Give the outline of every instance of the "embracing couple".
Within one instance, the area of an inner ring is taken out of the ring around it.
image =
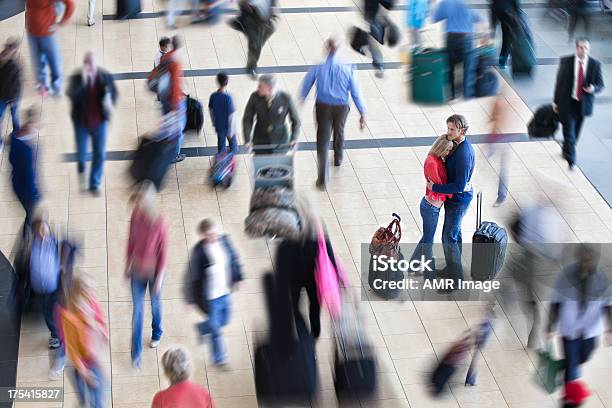
[[[419,259],[423,256],[432,260],[431,265],[435,265],[433,258],[433,243],[441,208],[444,206],[444,221],[442,235],[442,240],[447,268],[447,276],[459,279],[464,278],[461,263],[461,246],[462,242],[461,227],[463,218],[469,207],[473,194],[471,180],[475,164],[475,157],[474,148],[465,136],[468,126],[467,121],[463,115],[455,114],[447,118],[447,133],[437,138],[430,150],[424,164],[424,174],[427,181],[426,188],[426,193],[420,204],[420,212],[423,222],[423,235],[410,259]]]

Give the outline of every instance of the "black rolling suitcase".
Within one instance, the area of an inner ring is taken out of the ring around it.
[[[141,12],[141,0],[117,0],[117,17],[120,19],[128,19],[133,18]]]
[[[376,361],[373,349],[362,331],[360,318],[356,302],[349,302],[344,304],[340,318],[334,321],[336,348],[334,366],[334,384],[338,400],[348,397],[361,397],[369,395],[375,391],[377,382],[376,369]]]
[[[309,398],[315,393],[317,384],[317,370],[314,345],[314,340],[303,321],[295,322],[295,326],[297,333],[297,340],[293,331],[294,322],[292,310],[288,296],[285,296],[283,289],[277,291],[275,280],[271,274],[266,274],[264,278],[264,286],[270,330],[269,340],[259,344],[256,348],[254,359],[256,392],[258,399],[271,402],[276,402],[299,397]]]
[[[142,138],[138,148],[133,157],[133,161],[129,169],[130,174],[135,183],[139,183],[145,180],[151,181],[155,186],[158,191],[163,187],[163,181],[168,169],[172,162],[175,156],[176,144],[177,140],[155,140],[146,138]]]
[[[485,221],[481,222],[482,210],[482,192],[477,193],[477,217],[476,230],[473,236],[472,243],[471,278],[475,281],[485,281],[493,279],[501,269],[504,262],[507,246],[508,237],[505,229],[493,222]]]
[[[534,116],[528,124],[528,133],[530,137],[537,138],[549,138],[554,137],[559,125],[559,117],[554,111],[552,104],[541,105],[535,112]]]
[[[199,134],[204,124],[204,115],[202,103],[198,99],[190,97],[191,96],[187,95],[186,123],[185,126],[184,131],[190,131],[192,130]]]

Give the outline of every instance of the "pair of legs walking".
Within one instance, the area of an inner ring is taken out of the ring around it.
[[[472,41],[471,34],[461,33],[447,33],[446,39],[449,63],[449,80],[452,100],[457,97],[455,78],[455,68],[457,64],[463,64],[463,94],[464,98],[469,98],[473,97],[474,89],[474,68],[475,60],[474,56],[475,52],[472,46]]]
[[[77,148],[77,156],[79,173],[84,172],[88,151],[88,143],[91,136],[92,152],[92,164],[89,181],[89,186],[90,190],[98,190],[102,179],[105,157],[106,134],[107,128],[107,122],[103,121],[99,125],[92,127],[81,124],[74,123]]]
[[[201,336],[209,335],[210,333],[214,363],[218,365],[226,363],[227,357],[227,352],[222,340],[221,329],[228,324],[231,316],[231,302],[230,295],[225,295],[215,299],[209,300],[209,307],[208,320],[198,323],[197,328]]]
[[[562,124],[564,141],[562,149],[564,158],[565,158],[570,166],[574,165],[576,161],[576,144],[578,140],[584,118],[581,111],[581,102],[572,99],[569,111],[559,115]]]
[[[470,201],[462,202],[446,199],[444,206],[445,214],[442,235],[442,240],[448,276],[456,281],[463,280],[463,271],[461,262],[462,246],[462,236],[461,227],[463,218],[469,207]]]
[[[38,77],[38,85],[45,88],[43,90],[51,89],[57,95],[61,94],[62,80],[62,65],[60,52],[54,34],[47,36],[36,36],[28,33],[28,40],[30,48],[32,63],[33,67],[33,71]],[[51,80],[49,84],[47,69],[50,68]]]
[[[337,166],[341,164],[343,157],[344,129],[347,116],[349,112],[349,105],[329,105],[316,102],[315,108],[317,125],[317,146],[318,174],[317,185],[322,186],[326,186],[328,179],[328,156],[330,140],[333,132],[334,164]]]
[[[105,406],[104,387],[104,378],[103,373],[97,362],[90,362],[89,366],[87,367],[93,375],[94,379],[94,384],[89,383],[74,369],[74,378],[76,389],[77,389],[80,406],[85,406],[85,404],[92,408],[102,408]]]
[[[150,298],[152,315],[152,334],[151,341],[160,341],[163,332],[162,327],[162,314],[161,293],[153,293],[153,289],[155,285],[154,279],[148,280],[141,280],[133,277],[131,281],[131,286],[133,306],[132,325],[132,337],[131,352],[132,362],[139,366],[142,352],[142,329],[144,317],[144,304],[145,294],[148,286]]]
[[[12,129],[14,133],[20,129],[20,123],[18,110],[19,102],[18,98],[12,101],[0,100],[0,147],[3,143],[2,136],[2,132],[4,115],[7,108],[10,110],[12,122]]]

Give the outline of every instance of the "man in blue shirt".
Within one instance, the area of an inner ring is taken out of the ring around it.
[[[453,114],[447,120],[447,138],[455,143],[456,146],[446,162],[448,184],[434,184],[428,179],[427,187],[437,193],[452,194],[452,197],[446,199],[444,203],[445,214],[442,235],[442,240],[448,272],[456,279],[463,279],[463,272],[461,262],[461,251],[462,237],[461,230],[462,220],[469,207],[473,194],[471,180],[475,165],[475,155],[473,147],[464,135],[469,127],[466,119],[463,115]]]
[[[474,11],[468,8],[467,4],[462,0],[442,0],[434,14],[433,19],[435,23],[446,19],[446,46],[448,54],[449,64],[449,80],[451,88],[451,98],[456,99],[456,93],[454,79],[454,69],[457,64],[463,63],[463,71],[464,75],[463,84],[463,93],[465,98],[469,98],[473,96],[474,81],[474,69],[475,59],[472,41],[474,30],[474,24],[481,21],[481,17]]]
[[[327,164],[330,138],[333,129],[334,143],[334,166],[340,166],[343,158],[344,129],[346,119],[350,109],[348,99],[350,94],[360,114],[360,128],[364,128],[366,110],[352,66],[339,62],[336,53],[340,44],[335,38],[330,38],[325,43],[328,55],[324,63],[311,68],[303,81],[300,96],[302,103],[306,98],[316,81],[316,101],[315,106],[317,125],[317,142],[318,176],[316,184],[319,189],[325,190],[327,181]]]

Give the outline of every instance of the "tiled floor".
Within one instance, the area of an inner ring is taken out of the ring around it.
[[[129,352],[131,317],[130,290],[122,275],[129,214],[127,161],[107,161],[101,197],[94,198],[83,192],[74,163],[63,163],[62,154],[75,151],[66,98],[41,100],[33,94],[27,47],[24,43],[22,54],[27,80],[23,107],[34,103],[41,107],[44,123],[38,141],[38,156],[45,206],[57,227],[83,240],[83,253],[78,262],[80,271],[91,276],[109,321],[111,338],[101,356],[108,379],[108,397],[114,407],[148,407],[155,392],[168,385],[159,364],[162,352],[173,343],[187,346],[194,360],[194,378],[209,388],[218,407],[257,407],[252,370],[253,341],[265,327],[260,275],[271,268],[272,243],[247,238],[243,229],[251,186],[248,156],[240,156],[235,184],[227,191],[213,190],[205,183],[210,157],[190,158],[171,169],[167,185],[160,197],[163,211],[171,223],[170,265],[163,292],[164,310],[164,337],[158,350],[145,349],[141,371],[131,370]],[[483,305],[463,302],[362,302],[364,323],[379,358],[379,392],[370,400],[361,402],[361,407],[553,407],[555,398],[544,394],[533,384],[534,356],[524,350],[525,337],[521,319],[501,313],[496,324],[494,339],[482,354],[478,387],[464,388],[459,378],[445,399],[433,402],[423,386],[434,359],[465,329],[478,323],[483,313]],[[297,189],[308,194],[324,219],[337,252],[348,268],[353,289],[359,288],[360,244],[368,241],[378,225],[387,223],[391,210],[403,215],[404,242],[415,242],[420,237],[419,201],[423,193],[422,164],[427,147],[348,150],[344,166],[332,169],[329,190],[325,194],[314,189],[316,164],[314,152],[298,152],[295,159]],[[510,198],[503,208],[491,208],[497,189],[497,157],[487,157],[487,145],[476,145],[477,163],[473,187],[485,193],[484,217],[506,225],[514,212],[538,196],[548,201],[562,219],[560,242],[612,241],[612,211],[580,171],[568,172],[555,142],[525,142],[510,144]],[[246,279],[233,299],[233,319],[224,332],[231,360],[229,367],[220,369],[211,364],[208,347],[197,345],[193,324],[202,317],[184,304],[180,288],[189,248],[196,242],[195,225],[203,217],[215,217],[236,242],[245,267]],[[347,122],[347,139],[432,136],[443,132],[445,117],[455,112],[467,115],[472,133],[487,133],[492,100],[482,99],[434,107],[417,106],[409,102],[403,70],[389,70],[382,81],[366,70],[357,73],[369,111],[369,126],[361,133],[354,108]],[[80,2],[73,22],[60,31],[59,39],[66,73],[78,66],[85,50],[96,51],[101,65],[116,73],[150,70],[158,36],[167,34],[163,19],[145,19],[126,22],[102,21],[102,13],[113,14],[113,2],[97,1],[97,25],[91,29],[84,25],[85,6]],[[360,21],[356,12],[282,15],[277,31],[262,55],[261,66],[309,64],[322,58],[321,44],[325,37]],[[142,80],[119,80],[120,99],[110,129],[107,150],[133,150],[137,138],[158,119],[158,108]],[[185,64],[188,68],[242,67],[245,60],[245,39],[222,24],[211,28],[187,26],[180,30],[186,39]],[[77,405],[68,367],[62,380],[48,382],[47,332],[42,321],[26,321],[22,323],[17,378],[18,385],[65,386],[65,408]],[[0,186],[0,248],[8,256],[24,216],[11,191],[6,148],[2,155]],[[594,393],[588,407],[612,407],[609,379],[612,374],[611,349],[599,349],[586,374]],[[330,362],[333,346],[328,320],[317,346],[320,381],[318,397],[311,406],[336,407]],[[501,132],[523,132],[531,113],[515,92],[504,83],[509,120]],[[254,83],[244,76],[233,76],[229,85],[240,114]],[[185,79],[186,90],[203,100],[215,88],[212,76]],[[315,129],[311,97],[300,109],[303,127],[301,141],[313,141]],[[212,146],[216,140],[208,119],[202,136],[187,135],[185,146]],[[0,23],[0,38],[23,33],[23,15]],[[303,74],[281,74],[279,86],[295,95]],[[281,1],[282,6],[352,5],[352,1],[291,1]],[[472,235],[475,213],[472,207],[464,220],[464,237]],[[368,62],[344,48],[343,54],[348,60]],[[398,50],[385,50],[388,60],[399,60]],[[162,5],[146,2],[146,11],[158,10]],[[440,41],[434,29],[427,34],[431,42]],[[145,317],[145,328],[150,324],[150,316]]]

